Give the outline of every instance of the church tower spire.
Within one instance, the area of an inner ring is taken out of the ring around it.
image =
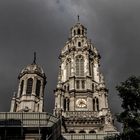
[[[34,53],[34,58],[33,63],[29,65],[21,71],[21,72],[18,77],[19,81],[19,84],[17,93],[12,99],[10,112],[42,112],[44,109],[44,90],[46,82],[46,77],[44,72],[43,69],[36,64],[36,53]]]
[[[57,87],[55,91],[55,103],[54,114],[57,116],[64,117],[66,129],[68,133],[86,133],[111,131],[115,131],[113,124],[112,117],[108,105],[108,101],[107,99],[108,95],[108,91],[105,85],[103,76],[100,70],[100,66],[99,62],[100,60],[100,56],[97,50],[91,42],[87,37],[87,31],[86,27],[82,25],[79,21],[79,15],[78,17],[78,22],[71,28],[70,33],[70,37],[62,50],[59,58],[61,63],[60,66],[59,77],[59,81]],[[107,122],[109,115],[110,117],[110,122]],[[63,132],[67,132],[64,129]],[[86,128],[85,126],[86,123]]]
[[[36,64],[36,52],[34,52],[34,55],[33,64]]]
[[[80,20],[80,16],[78,15],[77,15],[78,22],[78,24]]]

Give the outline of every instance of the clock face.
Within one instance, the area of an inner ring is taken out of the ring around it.
[[[87,106],[87,101],[85,99],[81,98],[79,99],[77,99],[76,102],[77,107],[84,108]]]

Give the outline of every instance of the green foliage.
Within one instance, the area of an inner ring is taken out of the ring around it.
[[[114,136],[109,136],[104,138],[104,140],[121,140],[121,136],[120,135],[116,135]]]
[[[125,80],[127,81],[121,83],[121,85],[116,87],[119,92],[119,96],[123,99],[122,105],[123,109],[125,109],[127,111],[131,111],[138,112],[139,109],[140,111],[140,77],[136,78],[138,77],[133,76],[129,78],[127,79],[129,80]]]
[[[133,76],[129,78],[126,81],[121,83],[122,84],[116,87],[119,92],[119,95],[122,99],[122,108],[125,110],[117,116],[118,121],[122,123],[123,123],[123,135],[139,135],[140,137],[140,77],[137,77]]]
[[[118,95],[119,95],[122,100],[122,104],[123,112],[120,113],[117,117],[118,122],[122,123],[123,125],[123,133],[118,136],[108,138],[105,140],[140,140],[140,77],[130,76],[132,77],[128,78],[125,82],[123,82],[118,86],[116,88],[119,93]]]
[[[122,123],[123,123],[123,131],[122,136],[121,134],[122,139],[140,139],[140,77],[137,77],[133,76],[129,78],[126,81],[121,83],[122,84],[116,87],[119,93],[119,95],[122,100],[122,108],[125,110],[117,116],[117,120]]]

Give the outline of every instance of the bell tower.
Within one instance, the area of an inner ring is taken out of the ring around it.
[[[57,87],[55,91],[55,104],[54,113],[55,115],[63,118],[64,122],[65,129],[62,129],[63,133],[67,132],[70,133],[91,133],[111,131],[116,131],[113,125],[113,121],[108,104],[108,91],[105,85],[104,77],[100,71],[100,65],[99,63],[100,59],[100,55],[95,47],[87,37],[87,29],[79,21],[79,16],[78,18],[78,22],[71,28],[70,32],[70,36],[64,47],[61,52],[60,57],[60,66],[58,78],[58,82]]]
[[[46,77],[44,72],[43,69],[36,64],[36,54],[34,54],[34,59],[33,63],[29,65],[21,71],[21,72],[18,77],[19,81],[19,84],[17,94],[14,95],[11,102],[11,107],[10,112],[43,112],[44,108],[44,90],[46,82]]]

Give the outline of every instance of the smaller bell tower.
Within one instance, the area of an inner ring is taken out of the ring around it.
[[[44,72],[43,69],[36,64],[36,53],[34,53],[34,58],[33,63],[29,65],[21,71],[21,72],[18,77],[19,81],[18,91],[14,95],[11,102],[11,107],[10,112],[43,112],[44,110],[44,90],[46,82],[46,77]]]

